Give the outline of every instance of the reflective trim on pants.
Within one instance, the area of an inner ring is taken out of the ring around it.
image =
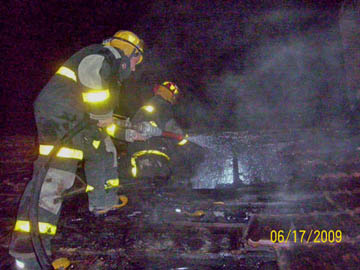
[[[71,158],[81,160],[83,159],[83,151],[66,147],[61,147],[56,156],[59,157],[67,158]],[[45,155],[45,156],[49,155],[54,147],[53,145],[40,145],[39,147],[39,151],[40,155]]]
[[[57,226],[53,225],[49,223],[41,222],[39,222],[39,232],[42,234],[56,235]],[[30,233],[30,222],[28,221],[21,220],[17,220],[15,226],[14,231]]]

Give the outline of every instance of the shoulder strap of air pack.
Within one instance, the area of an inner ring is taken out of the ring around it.
[[[100,53],[104,56],[111,66],[113,75],[119,80],[121,80],[125,79],[129,76],[131,72],[130,67],[130,61],[128,57],[121,51],[111,46],[104,46],[103,51],[102,49]],[[125,69],[121,66],[126,63],[126,67]]]

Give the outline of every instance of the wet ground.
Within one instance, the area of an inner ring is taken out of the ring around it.
[[[294,133],[275,131],[257,135],[231,133],[219,138],[220,144],[228,142],[223,138],[231,136],[231,141],[241,140],[246,147],[241,148],[231,147],[232,152],[210,152],[199,166],[199,171],[189,181],[197,189],[176,185],[176,176],[164,186],[134,180],[135,185],[125,186],[120,192],[130,200],[126,206],[101,218],[92,216],[87,210],[86,194],[65,201],[58,233],[53,242],[54,257],[65,256],[72,260],[74,269],[356,269],[360,260],[360,162],[357,136],[333,131],[307,130],[296,137]],[[0,188],[1,204],[1,269],[7,269],[11,263],[6,246],[8,233],[12,230],[15,220],[16,206],[21,193],[31,176],[32,162],[35,158],[34,138],[30,136],[12,136],[2,138],[1,153],[1,184]],[[203,185],[209,185],[205,190]]]

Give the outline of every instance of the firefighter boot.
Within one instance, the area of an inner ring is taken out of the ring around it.
[[[36,258],[32,258],[26,259],[22,258],[18,258],[14,257],[15,261],[12,269],[15,270],[41,270],[41,267],[38,262]]]

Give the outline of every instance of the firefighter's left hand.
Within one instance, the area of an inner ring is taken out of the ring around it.
[[[103,120],[99,120],[97,124],[97,126],[103,128],[109,126],[114,123],[113,117],[108,118]]]

